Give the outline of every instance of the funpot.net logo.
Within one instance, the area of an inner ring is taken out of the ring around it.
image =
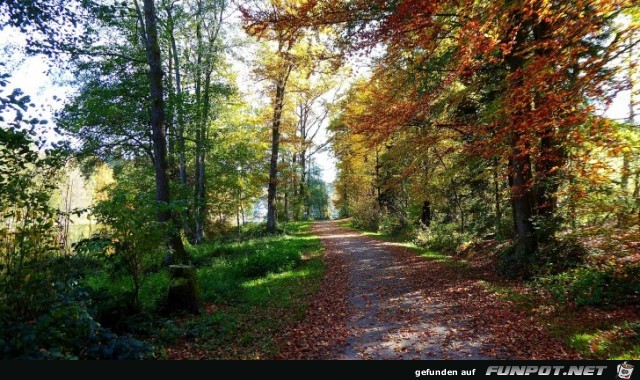
[[[633,371],[634,367],[633,365],[629,364],[625,361],[624,363],[618,365],[616,369],[617,369],[617,374],[616,378],[619,379],[626,379],[624,380],[630,379]]]

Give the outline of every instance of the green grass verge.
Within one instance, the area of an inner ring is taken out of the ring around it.
[[[156,308],[165,296],[169,281],[167,272],[163,270],[148,276],[140,292],[140,302],[146,318],[145,333],[147,338],[162,346],[185,346],[187,342],[190,348],[183,353],[185,358],[203,356],[209,358],[242,359],[272,358],[278,355],[277,338],[286,327],[302,319],[305,311],[320,283],[324,269],[320,239],[310,232],[311,222],[297,222],[282,225],[286,234],[253,238],[245,241],[224,243],[212,242],[189,248],[193,261],[197,268],[198,283],[204,311],[199,316],[163,319],[155,315]],[[84,284],[98,293],[107,294],[115,298],[119,295],[124,295],[132,289],[131,281],[126,277],[114,279],[100,272],[84,280]]]
[[[261,238],[242,242],[223,244],[213,244],[208,247],[199,247],[194,257],[211,259],[210,264],[198,269],[198,277],[203,301],[213,307],[215,311],[209,314],[193,318],[184,325],[187,337],[193,337],[196,349],[210,352],[212,357],[231,359],[255,359],[275,357],[278,353],[276,338],[285,327],[302,319],[305,311],[319,285],[324,269],[320,240],[310,232],[310,222],[285,224],[286,235]],[[269,261],[259,262],[265,258],[278,257],[289,258],[297,256],[301,259],[293,264],[280,266]],[[263,275],[254,275],[271,266],[279,270],[267,271]],[[261,260],[251,260],[257,257]]]

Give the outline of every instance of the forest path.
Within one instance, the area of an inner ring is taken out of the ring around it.
[[[314,224],[314,233],[320,237],[327,250],[333,254],[341,256],[346,261],[348,270],[347,314],[346,323],[348,336],[341,350],[336,350],[335,359],[489,359],[479,351],[489,340],[487,336],[473,333],[460,309],[474,305],[461,305],[444,298],[439,290],[443,286],[456,286],[454,277],[449,284],[437,283],[436,277],[433,284],[425,283],[423,274],[417,275],[416,271],[424,271],[430,262],[413,253],[385,242],[365,236],[352,229],[341,227],[337,221]],[[432,262],[432,267],[441,265]],[[445,270],[441,275],[446,276]]]
[[[436,254],[421,255],[397,243],[392,243],[366,236],[356,230],[340,226],[340,221],[316,222],[311,230],[323,241],[325,272],[320,286],[300,323],[285,330],[281,337],[280,358],[287,359],[566,359],[578,359],[581,355],[565,346],[530,315],[516,307],[513,302],[487,290],[487,286],[500,286],[500,281],[491,268],[491,261],[483,260],[464,261]]]

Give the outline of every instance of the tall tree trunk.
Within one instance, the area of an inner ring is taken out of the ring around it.
[[[348,179],[348,172],[346,172],[343,181],[342,197],[341,214],[342,217],[349,217],[351,216],[349,210],[349,191],[347,183]]]
[[[163,85],[162,79],[163,75],[161,57],[158,39],[155,8],[153,0],[144,0],[144,12],[147,38],[146,49],[149,68],[151,107],[151,123],[154,154],[154,161],[156,192],[156,200],[163,205],[170,204],[170,194],[167,155],[167,141],[165,131],[165,119]],[[185,256],[185,251],[178,233],[172,232],[170,243],[176,257]],[[159,211],[157,217],[160,222],[167,223],[171,222],[172,214],[167,209]]]
[[[195,199],[196,209],[195,217],[196,225],[196,230],[195,239],[196,243],[202,242],[204,238],[204,225],[206,210],[206,193],[205,189],[206,179],[206,149],[208,141],[208,136],[207,129],[209,117],[210,103],[210,82],[212,73],[209,68],[205,75],[202,118],[199,129],[196,153],[197,157],[196,164],[196,168],[197,174]]]
[[[167,23],[169,30],[169,36],[171,45],[171,49],[173,61],[173,67],[175,82],[176,99],[175,104],[176,126],[175,130],[176,134],[176,142],[178,153],[178,164],[179,180],[182,185],[186,185],[187,180],[185,151],[184,128],[184,117],[182,103],[182,85],[179,54],[174,33],[174,22],[171,10],[167,10]]]
[[[167,107],[168,109],[165,116],[166,122],[166,132],[168,144],[168,167],[169,175],[173,181],[176,173],[173,169],[175,168],[175,161],[174,156],[176,152],[176,145],[174,137],[175,124],[174,120],[175,116],[171,107]],[[166,86],[168,94],[169,103],[174,103],[175,95],[172,72],[173,72],[172,59],[172,53],[170,49],[168,53],[167,65],[168,73],[166,82]]]
[[[211,105],[211,78],[213,74],[215,64],[214,57],[216,50],[215,44],[219,35],[223,19],[226,2],[216,3],[207,3],[202,0],[197,0],[197,11],[196,34],[198,51],[197,52],[197,66],[196,70],[197,80],[197,116],[195,184],[194,202],[195,206],[195,242],[200,244],[204,239],[204,226],[207,215],[206,169],[207,155],[209,147],[209,128]],[[212,11],[211,5],[213,5],[213,15],[208,11]],[[205,29],[206,35],[203,35],[203,26]],[[210,23],[214,21],[215,27]],[[202,78],[203,73],[204,69],[204,78]],[[208,20],[209,24],[205,24]]]
[[[509,169],[511,192],[516,240],[515,257],[518,268],[512,268],[520,273],[513,274],[528,274],[529,264],[537,251],[538,243],[535,230],[532,222],[534,203],[535,199],[532,190],[532,172],[530,152],[530,145],[526,137],[516,133],[512,133],[511,140],[511,150],[509,160]],[[518,13],[513,16],[514,25],[521,29],[517,31],[511,52],[505,58],[511,74],[517,77],[518,72],[524,67],[525,61],[520,50],[527,37],[527,23],[522,23],[522,14]],[[523,117],[523,109],[516,116]],[[516,82],[516,86],[521,84]]]
[[[300,178],[298,173],[298,169],[299,165],[298,160],[299,155],[296,153],[292,153],[292,167],[294,168],[293,173],[292,183],[293,197],[293,214],[294,220],[298,221],[302,219],[301,206],[301,199],[299,191]]]
[[[175,36],[175,25],[173,15],[173,3],[166,4],[167,20],[167,32],[170,44],[169,55],[169,71],[173,71],[173,78],[175,81],[175,95],[173,98],[173,132],[174,136],[173,141],[170,158],[177,156],[177,163],[170,163],[170,167],[173,172],[177,174],[177,178],[181,186],[185,189],[187,188],[186,151],[184,131],[185,131],[182,84],[182,75],[180,65],[180,58]],[[182,225],[186,236],[192,236],[189,214],[189,208],[186,206],[182,216]]]
[[[513,225],[512,224],[513,237],[516,238],[517,236],[517,229],[518,231],[517,223],[515,199],[511,194],[510,196],[510,200]],[[513,158],[509,158],[508,163],[508,184],[507,182],[508,188],[512,190],[514,186],[513,176],[510,169],[514,166]]]
[[[384,204],[383,202],[381,188],[381,182],[380,173],[381,165],[379,161],[379,152],[376,148],[375,163],[375,179],[376,183],[375,186],[376,194],[376,198],[378,205],[379,209],[382,209]]]
[[[241,233],[241,229],[240,216],[240,212],[241,210],[239,206],[236,211],[236,219],[238,234],[240,237]]]
[[[207,92],[208,80],[203,81],[202,75],[204,48],[202,32],[202,3],[198,1],[198,7],[196,25],[196,36],[197,46],[195,96],[196,98],[196,123],[195,146],[194,185],[194,233],[193,240],[196,245],[202,241],[204,233],[203,221],[204,209],[204,196],[203,192],[204,176],[204,160],[203,153],[204,149],[205,127],[206,123],[205,116],[205,110],[207,106],[205,98],[202,88],[204,83],[205,93]]]
[[[289,221],[289,196],[290,186],[289,179],[288,177],[286,181],[285,179],[285,184],[283,194],[284,192],[283,200],[284,208],[283,217],[284,221]],[[281,159],[281,163],[283,166],[287,164],[287,159],[283,156]]]
[[[307,175],[307,171],[306,150],[302,150],[300,157],[301,177],[299,185],[299,194],[302,212],[303,219],[307,219],[309,217],[306,213],[305,208],[308,203],[308,196],[306,190],[307,186],[306,183]]]
[[[156,186],[156,200],[163,208],[157,214],[158,222],[167,223],[175,222],[173,215],[166,207],[171,203],[169,182],[167,156],[167,142],[165,132],[165,115],[162,76],[163,77],[161,55],[158,39],[155,5],[153,0],[144,0],[144,13],[146,36],[146,50],[149,67],[151,110],[151,119],[152,137],[154,149],[154,163]],[[198,312],[195,278],[173,295],[181,299],[169,299],[169,307],[178,307],[190,312]],[[169,243],[174,255],[174,261],[178,263],[185,263],[188,257],[175,223],[169,230]]]
[[[278,161],[280,138],[280,129],[286,86],[292,67],[289,65],[285,70],[284,74],[280,76],[276,82],[276,90],[274,102],[274,112],[272,122],[272,138],[269,177],[267,205],[267,231],[270,233],[275,233],[277,229],[277,207],[276,202],[278,175]]]
[[[313,167],[313,159],[310,158],[306,176],[306,185],[305,185],[307,190],[311,188],[311,179]],[[309,191],[304,191],[307,192],[305,196],[307,200],[304,205],[305,207],[305,214],[307,218],[312,218],[311,207],[311,203],[309,199]]]
[[[200,161],[201,157],[200,153],[202,138],[201,134],[202,130],[200,126],[202,115],[202,58],[203,50],[201,26],[201,13],[200,2],[198,2],[199,8],[196,15],[196,50],[195,85],[195,149],[193,201],[193,236],[190,238],[195,245],[198,241],[198,217],[200,205],[198,203],[198,185],[200,182]]]
[[[511,194],[513,201],[517,242],[516,247],[516,255],[523,260],[529,259],[537,251],[537,242],[535,230],[532,222],[534,201],[531,186],[532,177],[531,172],[531,161],[526,147],[520,149],[518,139],[514,137],[512,146],[513,148],[513,157],[511,161],[512,165],[509,169],[512,174],[512,183]]]
[[[640,89],[636,88],[637,84],[635,80],[635,75],[637,71],[636,66],[637,62],[634,62],[635,54],[635,49],[631,48],[629,51],[628,62],[628,67],[627,71],[630,89],[628,108],[629,113],[628,122],[630,126],[635,126],[636,108],[638,104],[636,96],[636,91]],[[630,150],[623,153],[623,168],[621,182],[623,194],[628,195],[629,178],[631,174],[631,162],[632,158]],[[638,197],[638,172],[636,172],[634,184],[634,191],[632,197],[634,201],[632,212],[638,214],[638,223],[640,223],[640,200]],[[632,45],[635,36],[633,33],[629,38],[629,44]]]
[[[548,129],[544,133],[540,141],[540,152],[536,164],[537,181],[536,192],[536,204],[537,214],[547,222],[551,224],[556,211],[557,201],[557,191],[559,187],[559,181],[558,174],[560,171],[560,167],[564,165],[564,155],[556,138],[556,133],[555,129]],[[547,232],[552,234],[552,229]]]
[[[308,219],[309,215],[306,211],[306,206],[309,202],[308,199],[306,182],[307,170],[307,149],[308,127],[307,125],[309,112],[309,108],[303,102],[300,106],[300,116],[301,120],[299,121],[300,141],[300,160],[301,176],[299,186],[299,200],[301,213],[303,219]]]
[[[542,225],[537,233],[538,237],[542,242],[548,240],[553,236],[556,227],[555,216],[557,201],[557,192],[559,187],[561,168],[564,164],[565,160],[565,156],[559,141],[557,141],[557,129],[552,126],[539,133],[540,140],[539,153],[536,158],[536,184],[535,188],[536,200],[536,205],[535,209]],[[541,47],[536,50],[536,56],[543,57],[551,54],[545,42],[549,40],[553,37],[551,28],[547,22],[543,21],[539,21],[533,28],[533,35],[536,41],[542,42]],[[534,98],[534,106],[544,100]]]
[[[500,192],[499,169],[499,163],[497,159],[495,159],[494,162],[493,178],[494,184],[494,193],[495,215],[496,221],[495,223],[496,233],[499,227],[501,219],[501,215]]]
[[[283,217],[285,221],[289,221],[289,186],[287,185],[284,190],[284,213]]]

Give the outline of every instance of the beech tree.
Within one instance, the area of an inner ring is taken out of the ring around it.
[[[418,0],[399,0],[380,4],[361,1],[337,2],[319,1],[302,3],[276,19],[266,13],[256,14],[252,20],[255,26],[284,29],[305,27],[323,29],[333,25],[343,47],[348,51],[385,46],[384,54],[378,61],[370,84],[382,88],[352,124],[353,131],[369,136],[372,144],[379,144],[410,128],[433,128],[433,138],[440,139],[454,130],[462,144],[458,149],[495,165],[506,165],[505,169],[498,168],[497,175],[506,174],[510,191],[515,247],[509,259],[515,273],[526,273],[538,250],[538,245],[551,239],[560,220],[557,210],[559,187],[563,180],[569,149],[575,156],[580,150],[572,149],[581,144],[586,136],[594,143],[606,147],[611,128],[609,122],[594,115],[593,98],[605,103],[623,85],[617,82],[609,63],[624,56],[635,43],[629,43],[629,37],[638,24],[616,25],[616,17],[634,5],[628,0],[602,0],[587,4],[580,2],[557,3],[539,0],[478,3],[471,1],[453,3]],[[586,179],[592,176],[584,166],[581,170]],[[395,82],[383,82],[393,77]],[[589,161],[574,157],[579,162]],[[403,91],[397,91],[401,82]]]

